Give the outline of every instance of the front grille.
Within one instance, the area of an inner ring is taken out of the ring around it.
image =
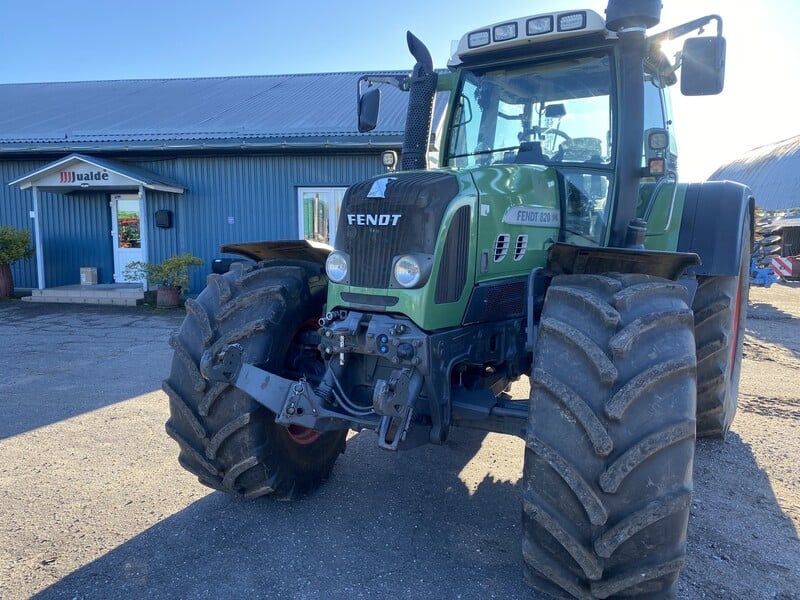
[[[386,288],[390,285],[392,258],[399,254],[410,253],[433,253],[445,209],[458,192],[458,182],[454,176],[446,173],[427,172],[423,173],[399,174],[391,177],[382,198],[367,198],[375,180],[369,180],[355,185],[348,189],[342,205],[337,236],[337,247],[350,255],[350,285],[369,288]]]
[[[463,321],[463,325],[524,317],[527,297],[527,277],[520,277],[499,282],[477,285],[473,290]]]
[[[435,303],[439,304],[455,302],[460,299],[466,281],[469,256],[470,236],[470,222],[471,212],[469,206],[463,206],[457,210],[451,222],[443,250],[441,264],[435,294]]]
[[[399,302],[399,298],[394,296],[354,293],[350,292],[342,292],[341,296],[344,301],[351,305],[363,305],[371,307],[390,307],[395,305]]]

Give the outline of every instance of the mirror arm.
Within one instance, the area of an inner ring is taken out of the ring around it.
[[[409,75],[379,75],[364,75],[358,79],[358,97],[361,97],[364,84],[369,88],[376,84],[387,84],[397,88],[403,91],[409,91],[411,79]]]
[[[715,14],[702,17],[652,36],[648,40],[651,45],[655,45],[684,36],[693,31],[699,29],[701,30],[712,21],[716,21],[717,29],[717,37],[722,37],[722,18],[718,15]]]

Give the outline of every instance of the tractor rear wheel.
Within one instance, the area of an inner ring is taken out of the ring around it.
[[[567,275],[554,278],[548,290],[538,330],[531,381],[531,393],[523,477],[523,550],[526,579],[537,590],[561,598],[604,598],[613,597],[660,598],[673,596],[686,551],[686,536],[691,499],[695,430],[696,367],[692,311],[688,308],[686,288],[673,282],[648,275]]]
[[[749,290],[750,242],[749,225],[745,224],[739,273],[737,276],[712,276],[698,277],[698,287],[694,301],[698,388],[697,393],[697,437],[711,437],[723,439],[730,427],[736,413]]]
[[[204,352],[217,352],[226,345],[236,343],[242,346],[244,360],[276,374],[292,378],[304,376],[314,383],[324,370],[313,336],[326,294],[326,277],[311,265],[277,265],[268,263],[254,268],[237,264],[229,273],[209,275],[207,288],[195,299],[186,302],[187,315],[180,329],[171,339],[174,353],[170,375],[162,385],[169,398],[171,416],[166,424],[167,433],[179,444],[179,463],[207,486],[251,498],[266,495],[279,499],[290,499],[314,489],[328,477],[339,454],[344,451],[346,430],[323,433],[299,427],[284,427],[275,423],[275,414],[240,390],[228,384],[207,381],[200,375],[199,364]]]

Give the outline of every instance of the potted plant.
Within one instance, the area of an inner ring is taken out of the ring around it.
[[[157,290],[156,297],[156,307],[170,308],[179,306],[181,293],[189,292],[189,268],[193,266],[203,266],[203,261],[199,258],[188,253],[170,257],[159,263],[153,263],[138,261],[131,262],[124,268],[123,277],[129,281],[139,281],[146,280],[149,286],[156,286]]]
[[[10,267],[11,264],[19,260],[28,259],[32,257],[34,253],[34,249],[31,245],[31,237],[29,231],[25,230],[19,230],[13,227],[6,225],[0,226],[0,297],[10,297],[14,292],[14,287],[13,276]]]

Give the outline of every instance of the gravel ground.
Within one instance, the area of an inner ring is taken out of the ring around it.
[[[800,443],[800,283],[751,287],[738,413],[725,443],[699,441],[695,461],[695,490],[690,522],[688,558],[681,582],[681,598],[776,598],[781,599],[800,598]]]
[[[519,484],[523,443],[516,438],[456,429],[445,447],[424,447],[395,455],[377,449],[371,432],[352,436],[329,481],[314,495],[291,504],[239,500],[204,488],[176,464],[177,447],[164,433],[168,402],[159,388],[170,362],[169,334],[180,325],[181,314],[149,310],[0,302],[0,412],[0,598],[331,598],[537,598],[522,582]],[[726,443],[698,442],[687,564],[681,577],[679,598],[800,599],[800,304],[800,283],[751,289],[739,412]],[[515,393],[526,394],[525,385],[518,384]]]

